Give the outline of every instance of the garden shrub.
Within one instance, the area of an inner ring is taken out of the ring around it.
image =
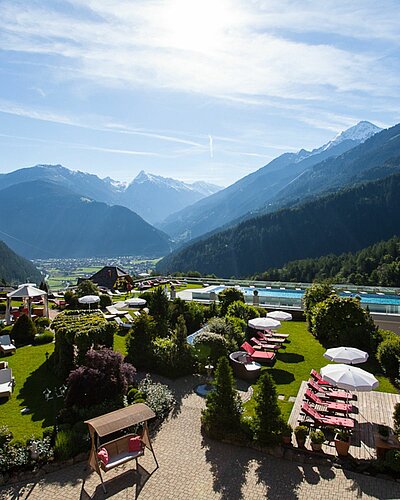
[[[336,295],[332,295],[324,301],[318,303],[314,306],[311,320],[312,328],[312,332],[324,347],[335,347],[343,345],[359,348],[375,355],[379,336],[377,329],[368,311],[364,310],[357,299],[349,298],[342,298]]]
[[[2,425],[4,426],[0,426],[0,449],[5,447],[13,438],[13,434],[12,433],[6,425]]]
[[[78,296],[73,292],[69,290],[67,290],[64,294],[64,299],[66,303],[67,303],[69,307],[75,309],[79,307],[80,305],[78,301]]]
[[[99,296],[100,292],[98,287],[95,283],[90,280],[83,280],[83,281],[79,283],[76,289],[75,295],[79,298],[88,295],[95,295]]]
[[[245,302],[243,292],[238,288],[233,287],[229,288],[226,288],[218,294],[218,298],[220,303],[220,315],[224,317],[227,313],[228,307],[233,303],[237,301]]]
[[[50,330],[45,330],[43,333],[36,335],[34,341],[35,345],[40,345],[49,343],[53,342],[54,338],[54,335],[52,331]]]
[[[238,350],[242,344],[245,340],[246,334],[247,324],[244,320],[237,317],[226,316],[225,321],[230,325],[229,334],[229,338],[225,337],[231,350],[234,351]]]
[[[307,288],[304,294],[303,299],[303,305],[309,331],[312,332],[312,320],[314,308],[317,304],[324,301],[332,295],[336,295],[336,292],[333,291],[331,285],[327,283],[314,283],[311,287]]]
[[[13,472],[17,470],[22,470],[27,469],[30,463],[30,453],[27,447],[17,443],[18,444],[6,446],[0,450],[0,473]]]
[[[80,453],[88,450],[88,442],[86,436],[80,433],[70,430],[65,429],[58,432],[56,436],[54,448],[54,452],[55,458],[62,461],[67,460],[74,457]]]
[[[215,373],[214,384],[215,389],[207,395],[206,407],[202,412],[201,421],[207,434],[213,439],[236,438],[241,435],[241,421],[240,421],[242,410],[241,401],[234,384],[233,372],[226,357],[224,357],[219,360]]]
[[[377,358],[384,372],[387,376],[393,380],[399,377],[400,361],[400,339],[397,335],[393,333],[392,335],[388,336],[379,344],[377,352]]]
[[[155,413],[158,418],[165,418],[171,410],[175,403],[175,399],[170,389],[164,384],[154,382],[148,374],[138,385],[138,391],[144,394],[146,403]]]
[[[261,375],[256,385],[254,398],[255,402],[255,414],[253,421],[254,439],[259,443],[263,445],[270,445],[279,443],[284,424],[278,402],[275,383],[269,373],[264,371]]]
[[[112,299],[109,295],[105,294],[100,294],[100,302],[99,304],[100,308],[104,309],[105,308],[112,305]]]
[[[227,356],[228,352],[227,343],[226,339],[222,335],[215,333],[207,331],[203,331],[196,336],[194,340],[193,344],[197,352],[200,363],[204,364],[210,362],[215,366],[217,363],[219,358],[222,357]]]
[[[45,317],[36,317],[34,321],[37,331],[39,334],[43,332],[44,332],[44,330],[50,326],[51,322],[51,321],[49,318]]]
[[[88,351],[85,357],[84,365],[71,372],[67,380],[67,390],[65,400],[65,407],[76,405],[86,407],[100,403],[107,399],[115,399],[127,393],[128,387],[133,383],[136,371],[134,367],[128,363],[124,363],[122,355],[106,348],[97,351],[92,349]]]
[[[152,341],[156,338],[157,326],[153,318],[149,315],[144,313],[135,319],[129,333],[126,338],[127,355],[126,360],[140,370],[144,369],[151,370],[154,366],[153,344]]]
[[[55,334],[54,366],[56,374],[62,378],[66,377],[74,366],[82,364],[87,351],[92,348],[96,349],[100,347],[105,347],[112,348],[114,335],[117,326],[110,322],[97,312],[80,310],[63,311],[53,320],[52,324]]]
[[[16,321],[12,329],[11,335],[14,342],[16,346],[21,346],[33,344],[35,337],[36,333],[36,328],[34,323],[26,314],[22,314]]]
[[[185,320],[186,327],[189,334],[193,333],[199,329],[204,321],[204,309],[203,305],[193,302],[185,301],[177,297],[173,302],[169,304],[170,314],[170,324],[174,327],[177,323],[179,316],[183,316]]]
[[[129,404],[131,404],[139,402],[144,402],[146,397],[144,393],[140,391],[136,388],[133,388],[128,391],[127,396],[127,400]]]
[[[393,418],[394,426],[394,431],[398,436],[400,433],[400,403],[396,403],[395,407],[394,408]]]
[[[396,449],[391,449],[386,453],[384,461],[384,464],[389,470],[397,475],[400,474],[400,450]]]
[[[229,305],[226,315],[242,319],[244,321],[247,323],[250,319],[258,318],[260,315],[256,308],[241,301],[235,301]]]

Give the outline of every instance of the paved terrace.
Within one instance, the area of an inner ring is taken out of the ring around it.
[[[174,391],[178,403],[174,412],[157,433],[153,443],[160,466],[152,475],[155,465],[149,452],[140,461],[140,476],[133,473],[133,463],[115,469],[106,475],[108,494],[104,496],[97,474],[92,473],[88,477],[83,464],[78,464],[50,474],[34,482],[15,485],[0,489],[0,498],[9,499],[51,500],[96,499],[135,499],[136,481],[140,483],[138,499],[143,500],[197,500],[222,499],[226,500],[247,499],[259,500],[264,498],[285,500],[304,499],[310,500],[318,498],[348,500],[356,498],[371,499],[387,499],[400,498],[400,484],[382,479],[377,479],[338,469],[300,464],[264,455],[253,450],[215,442],[202,436],[200,428],[200,414],[205,402],[192,391],[198,381],[196,377],[188,377],[169,384]],[[83,488],[83,480],[87,477]]]
[[[355,428],[352,436],[351,445],[349,452],[354,458],[367,460],[376,458],[375,441],[374,433],[377,433],[377,426],[381,424],[386,425],[393,428],[393,412],[395,404],[400,402],[400,395],[396,394],[374,391],[370,392],[354,392],[357,400],[351,401],[356,408],[356,412],[348,415],[356,420]],[[307,382],[303,381],[299,391],[289,419],[290,425],[294,428],[302,418],[300,414],[301,406],[304,399],[304,394],[307,387]],[[335,455],[337,454],[333,442],[327,445],[323,445],[323,452]]]

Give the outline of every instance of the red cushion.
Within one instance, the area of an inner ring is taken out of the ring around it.
[[[143,443],[141,440],[140,436],[136,436],[129,439],[129,441],[128,448],[129,452],[134,452],[141,451],[143,448]]]
[[[109,461],[108,451],[107,451],[104,447],[100,449],[100,450],[97,454],[98,457],[104,465],[107,465]]]

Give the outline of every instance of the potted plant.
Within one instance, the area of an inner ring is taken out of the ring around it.
[[[348,431],[340,429],[336,433],[334,441],[335,442],[335,446],[338,456],[340,456],[344,457],[348,455],[348,453],[350,445],[350,434]]]
[[[315,451],[321,451],[323,442],[325,441],[325,436],[322,430],[316,429],[318,430],[312,431],[310,432],[310,436],[311,446],[314,452]]]
[[[388,441],[389,437],[389,427],[385,425],[378,425],[378,432],[380,437],[382,441]]]
[[[282,438],[283,445],[284,444],[289,445],[291,444],[292,434],[292,428],[289,424],[285,423],[282,428],[282,434],[281,432]]]
[[[304,448],[307,435],[308,435],[308,429],[306,426],[298,425],[294,430],[295,435],[298,447],[300,448]]]

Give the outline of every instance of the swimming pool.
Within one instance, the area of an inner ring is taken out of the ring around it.
[[[266,305],[290,307],[298,309],[302,309],[302,300],[305,290],[301,289],[271,288],[273,287],[261,288],[236,286],[243,292],[246,303],[254,303],[255,291],[259,292],[257,302],[262,305]],[[342,297],[359,297],[364,308],[368,307],[371,312],[378,312],[390,314],[400,314],[400,295],[377,294],[361,292],[357,293],[346,291],[342,291],[338,293]],[[193,300],[216,300],[218,295],[226,286],[220,285],[218,286],[212,286],[202,289],[195,289],[192,293]]]

